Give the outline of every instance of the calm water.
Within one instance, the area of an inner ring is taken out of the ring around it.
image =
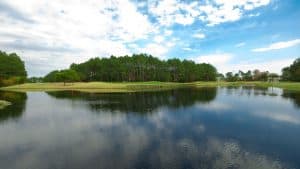
[[[283,91],[279,89],[265,89],[246,87],[236,88],[219,88],[185,89],[170,91],[120,94],[91,94],[76,92],[34,92],[22,93],[0,92],[0,99],[11,101],[13,105],[0,110],[0,169],[151,169],[159,169],[226,168],[230,169],[239,168],[255,169],[260,168],[268,169],[287,168],[300,168],[300,93]]]

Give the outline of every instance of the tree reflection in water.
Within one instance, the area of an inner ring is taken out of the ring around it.
[[[297,106],[299,109],[300,107],[300,92],[294,92],[286,90],[284,90],[282,96],[282,97],[292,100],[296,107]]]
[[[193,105],[197,102],[208,103],[214,100],[217,94],[217,88],[184,88],[177,90],[171,90],[155,92],[146,92],[124,93],[98,94],[92,93],[86,93],[71,91],[47,92],[49,95],[59,99],[84,100],[89,101],[89,106],[92,110],[96,111],[100,110],[117,111],[128,113],[129,112],[144,114],[145,113],[151,113],[159,107],[166,106],[170,108],[174,108],[185,107]]]
[[[0,109],[0,122],[12,119],[17,119],[21,117],[25,109],[27,97],[26,93],[8,92],[1,91],[0,94],[0,100],[4,100],[9,102],[12,104],[2,109]]]
[[[259,168],[268,169],[291,168],[299,168],[299,131],[300,123],[299,108],[295,107],[284,96],[283,91],[264,89],[257,89],[251,87],[185,89],[155,92],[102,94],[73,92],[52,92],[46,93],[36,92],[28,93],[25,115],[16,122],[6,123],[0,127],[0,163],[2,168],[37,168],[42,169],[59,168],[64,169],[71,168],[75,169],[90,168],[121,168],[125,169],[140,168],[149,169],[172,168],[176,169],[197,168],[211,169],[225,168],[229,169],[240,168],[254,169]],[[295,93],[288,98],[297,98]]]

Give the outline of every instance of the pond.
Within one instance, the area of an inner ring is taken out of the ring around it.
[[[173,169],[240,168],[255,169],[300,168],[300,93],[282,90],[277,88],[231,87],[219,87],[217,88],[190,88],[156,92],[121,93],[107,94],[85,93],[71,91],[55,92],[30,92],[24,93],[0,92],[0,100],[7,100],[13,104],[0,110],[0,168],[7,169]]]

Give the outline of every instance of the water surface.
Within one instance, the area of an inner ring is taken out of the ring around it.
[[[223,88],[180,89],[167,91],[111,94],[94,94],[75,92],[34,92],[22,93],[0,92],[0,98],[14,103],[0,111],[0,168],[7,169],[98,169],[154,169],[233,168],[263,168],[267,169],[288,168],[300,168],[300,93],[279,90],[248,87],[229,87]]]

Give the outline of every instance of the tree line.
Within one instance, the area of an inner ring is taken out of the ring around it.
[[[254,71],[249,70],[246,72],[244,72],[240,70],[237,73],[229,72],[226,73],[225,76],[221,74],[219,74],[219,78],[223,79],[223,80],[231,82],[238,81],[273,81],[276,79],[280,80],[279,79],[280,76],[279,75],[275,73],[271,73],[268,71],[261,71],[257,69],[253,70]]]
[[[56,70],[49,73],[43,77],[32,77],[27,79],[27,74],[24,63],[16,53],[11,53],[9,54],[0,50],[0,86],[5,86],[27,82],[71,82],[82,81],[86,82],[93,81],[122,82],[152,81],[175,82],[211,81],[215,81],[217,78],[221,80],[230,81],[272,81],[275,79],[279,79],[282,81],[300,81],[300,58],[296,59],[291,65],[282,69],[282,75],[280,76],[277,74],[266,71],[261,71],[257,69],[252,71],[250,70],[246,72],[240,71],[236,73],[228,72],[224,75],[217,72],[216,68],[210,64],[202,63],[198,64],[189,60],[172,59],[162,60],[147,54],[134,54],[131,56],[119,56],[121,57],[112,56],[108,58],[92,58],[85,62],[78,64],[72,63],[68,69],[62,70]]]
[[[300,58],[297,59],[289,66],[282,69],[282,80],[291,81],[298,81],[299,83],[300,79]]]
[[[289,66],[282,69],[282,74],[280,77],[279,75],[275,73],[271,73],[268,71],[261,71],[257,69],[253,70],[254,71],[249,70],[246,72],[244,72],[240,70],[236,73],[231,72],[227,72],[225,75],[221,74],[218,74],[218,78],[222,80],[233,82],[236,81],[273,81],[276,79],[282,81],[294,81],[299,82],[300,80],[300,58],[298,58]]]
[[[170,59],[165,61],[157,58],[150,55],[144,54],[135,54],[131,56],[119,56],[121,57],[112,56],[109,58],[93,58],[83,63],[78,64],[72,63],[69,69],[58,71],[53,71],[48,74],[44,77],[44,81],[49,82],[83,81],[87,82],[92,81],[97,81],[120,82],[124,81],[128,82],[147,81],[183,82],[202,81],[212,81],[216,80],[217,75],[217,71],[215,67],[210,64],[203,63],[199,64],[189,60]]]
[[[0,50],[0,86],[6,86],[16,84],[24,83],[26,79],[27,75],[27,72],[26,72],[24,63],[16,53],[13,53],[9,54]]]

